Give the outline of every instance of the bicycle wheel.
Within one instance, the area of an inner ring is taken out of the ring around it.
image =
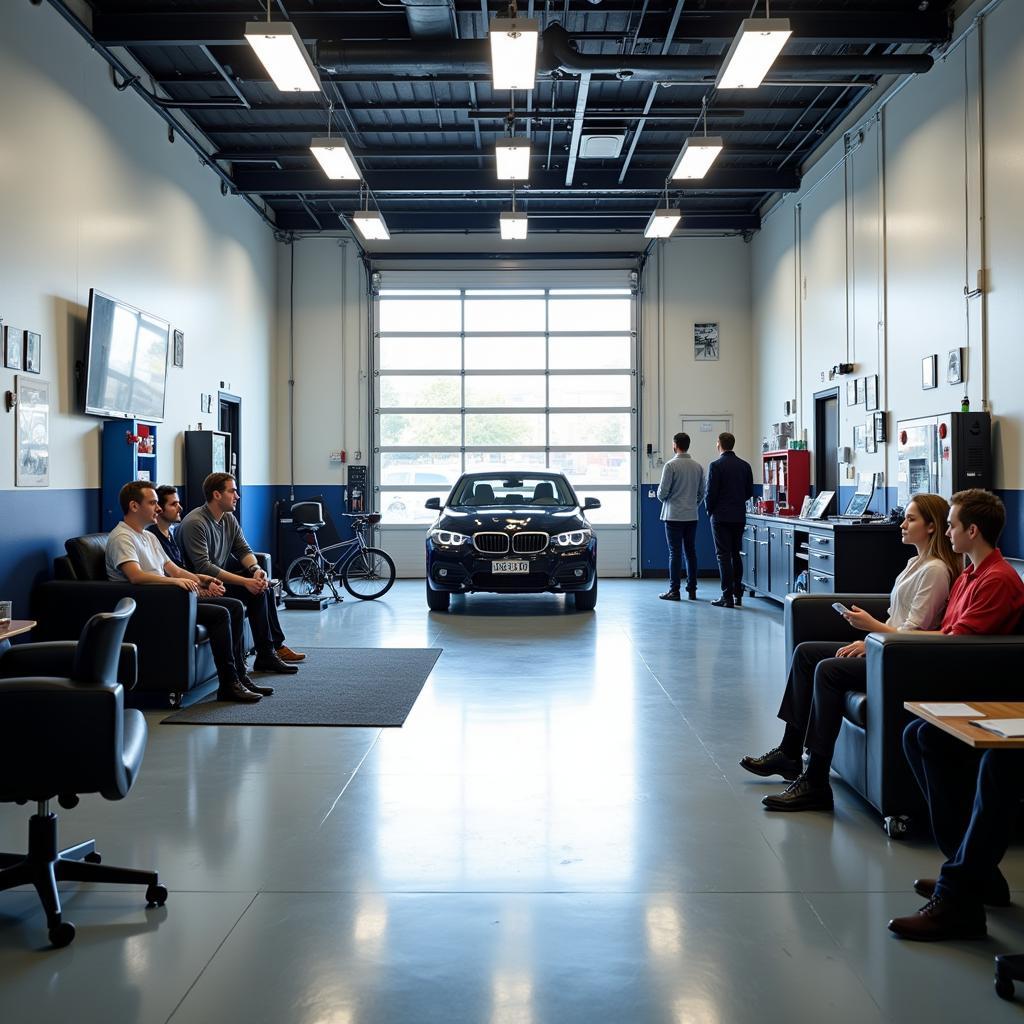
[[[294,597],[308,597],[320,594],[324,587],[324,574],[316,560],[308,556],[301,556],[293,561],[289,566],[284,579],[285,590]]]
[[[349,561],[345,567],[343,581],[346,589],[355,597],[365,600],[370,600],[383,596],[393,585],[396,575],[395,565],[391,557],[381,549],[366,547]]]

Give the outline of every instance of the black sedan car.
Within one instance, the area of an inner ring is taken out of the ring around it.
[[[585,512],[600,507],[598,499],[589,498],[581,505],[567,479],[560,472],[491,472],[465,473],[455,484],[443,509],[439,498],[430,499],[425,506],[440,512],[426,538],[426,597],[431,610],[447,610],[451,595],[478,592],[517,593],[572,593],[577,610],[593,610],[597,599],[597,542]]]

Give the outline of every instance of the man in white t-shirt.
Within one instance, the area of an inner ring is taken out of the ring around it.
[[[257,689],[247,675],[242,646],[233,635],[230,610],[205,598],[224,602],[224,586],[212,577],[194,574],[181,568],[168,559],[156,537],[145,529],[156,520],[159,506],[155,489],[150,481],[133,481],[123,486],[118,497],[125,518],[109,533],[106,549],[106,569],[109,580],[140,585],[175,586],[196,593],[198,598],[196,621],[207,629],[219,680],[218,699],[252,703],[262,700],[263,692],[273,693],[270,687]]]

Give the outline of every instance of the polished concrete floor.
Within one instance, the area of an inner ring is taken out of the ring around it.
[[[934,872],[940,859],[927,842],[889,842],[873,813],[837,781],[835,815],[768,816],[759,798],[774,787],[741,772],[737,759],[775,744],[782,655],[781,612],[763,600],[731,613],[709,607],[713,585],[702,586],[699,604],[659,602],[660,583],[608,580],[595,614],[574,612],[556,597],[473,597],[446,614],[426,613],[421,582],[402,582],[380,603],[347,602],[322,613],[287,613],[284,624],[293,646],[440,646],[444,651],[403,729],[161,727],[159,713],[149,713],[150,737],[141,779],[127,800],[113,804],[91,796],[60,816],[64,844],[95,835],[107,862],[157,867],[172,892],[165,909],[145,910],[139,890],[68,886],[65,913],[79,928],[73,946],[52,952],[32,891],[0,893],[0,1022],[396,1024],[428,1022],[487,1024],[824,1022],[1019,1020],[1022,1008],[997,999],[991,985],[993,953],[1024,948],[1024,892],[1013,909],[991,912],[989,940],[936,946],[900,943],[884,927],[889,917],[918,908],[911,881]],[[1,805],[0,850],[22,848],[28,809]],[[1011,885],[1024,889],[1024,851],[1015,848],[1006,861]]]

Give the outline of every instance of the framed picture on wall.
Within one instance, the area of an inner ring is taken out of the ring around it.
[[[847,383],[847,400],[848,406],[855,406],[857,403],[857,397],[856,380],[849,380]]]
[[[184,363],[184,338],[183,331],[179,330],[174,330],[173,335],[173,367],[183,367]]]
[[[878,409],[878,375],[865,376],[865,407],[866,411],[873,411]]]
[[[23,359],[24,331],[10,326],[3,326],[3,335],[4,364],[7,369],[19,370],[23,369]]]
[[[865,451],[865,429],[864,425],[855,425],[853,428],[853,447],[855,451]]]
[[[959,384],[963,382],[963,364],[964,348],[956,348],[949,351],[947,361],[947,383],[952,384]]]
[[[864,380],[861,378],[855,378],[856,398],[856,403],[861,404],[865,399],[865,393]]]
[[[49,382],[20,375],[15,378],[17,423],[15,463],[15,486],[46,487],[49,483],[50,409],[49,394]]]
[[[41,335],[35,332],[25,331],[24,358],[24,368],[26,372],[39,374],[41,371]]]
[[[921,365],[921,385],[922,389],[933,389],[937,387],[937,354],[933,354],[923,358]]]
[[[717,361],[720,357],[720,336],[718,323],[694,323],[694,359],[700,361]]]
[[[865,453],[874,453],[878,450],[874,432],[874,415],[868,415],[864,428],[865,434]]]

